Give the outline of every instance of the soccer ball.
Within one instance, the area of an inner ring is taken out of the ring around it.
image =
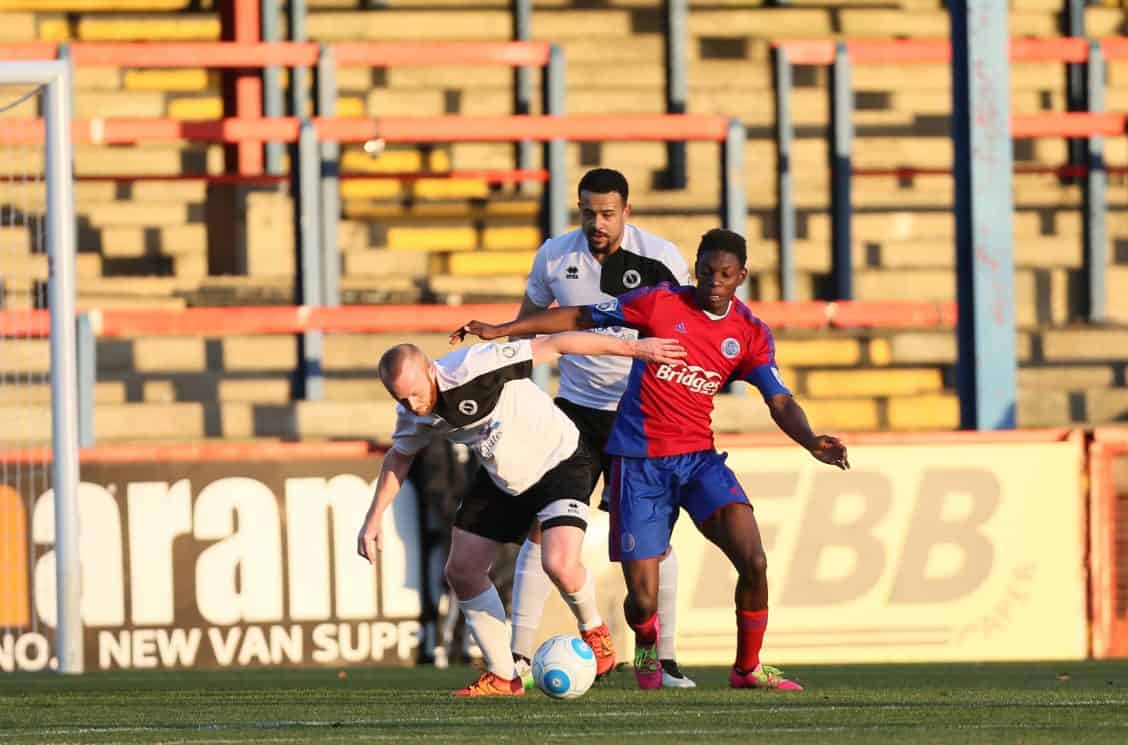
[[[536,652],[532,662],[532,673],[537,687],[551,697],[561,699],[576,698],[586,693],[595,680],[597,667],[594,652],[582,639],[573,636],[561,635],[550,638],[544,642]]]

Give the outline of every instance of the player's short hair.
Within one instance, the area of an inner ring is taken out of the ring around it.
[[[703,235],[698,247],[695,261],[700,259],[702,254],[713,251],[721,251],[733,254],[739,261],[742,268],[747,264],[747,245],[744,237],[730,230],[716,228],[710,230]]]
[[[604,194],[615,192],[619,193],[624,205],[628,203],[629,189],[627,180],[623,174],[617,170],[606,168],[598,168],[587,171],[579,182],[577,192],[578,196],[582,199],[582,192],[587,191],[591,193]]]
[[[421,350],[414,345],[405,343],[394,346],[384,352],[378,364],[378,375],[383,382],[389,385],[401,372],[405,363],[410,360],[422,355]]]

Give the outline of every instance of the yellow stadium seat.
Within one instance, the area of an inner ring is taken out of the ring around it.
[[[220,23],[218,17],[194,16],[138,16],[134,17],[84,17],[78,23],[78,38],[84,41],[163,41],[218,40],[220,36]]]
[[[871,431],[879,428],[878,410],[876,401],[871,398],[847,399],[809,399],[803,398],[801,402],[806,412],[813,422],[817,422],[822,429],[834,431]]]
[[[400,182],[390,178],[375,179],[352,178],[341,181],[340,188],[342,199],[390,199],[399,196],[402,190]]]
[[[894,397],[889,399],[887,408],[889,428],[896,430],[926,430],[953,429],[959,427],[959,400],[955,394],[937,394],[922,396]]]
[[[416,198],[425,199],[449,199],[484,198],[489,195],[488,184],[482,179],[462,179],[456,178],[428,179],[424,178],[413,182],[413,192]]]
[[[84,13],[91,12],[148,12],[185,10],[190,4],[190,0],[0,0],[0,12],[20,11]]]
[[[541,235],[539,227],[533,226],[503,226],[491,227],[487,226],[483,231],[482,247],[486,250],[513,250],[520,251],[535,250],[541,242]]]
[[[522,252],[505,251],[503,252],[471,252],[450,255],[448,262],[448,270],[451,275],[468,276],[527,275],[531,267],[536,251]]]
[[[776,344],[776,356],[780,363],[796,367],[835,366],[852,366],[858,363],[861,353],[859,341],[855,339],[827,339],[779,339]]]
[[[376,157],[360,150],[348,149],[341,155],[341,170],[347,172],[382,173],[417,172],[422,170],[423,158],[421,153],[414,149],[398,149],[386,150]]]
[[[477,231],[471,226],[453,226],[451,227],[389,227],[387,233],[388,248],[394,250],[441,251],[470,251],[476,248],[477,240]]]
[[[126,70],[124,76],[124,86],[127,90],[148,91],[166,91],[189,92],[202,91],[214,86],[216,80],[204,68],[187,68],[185,69],[140,69]]]
[[[353,96],[343,96],[338,99],[336,107],[336,116],[348,118],[360,118],[365,116],[365,109],[363,99]]]
[[[822,370],[808,372],[806,378],[806,394],[812,397],[823,398],[842,398],[868,396],[891,396],[934,392],[943,389],[943,378],[940,369],[887,369],[864,369],[828,371]]]

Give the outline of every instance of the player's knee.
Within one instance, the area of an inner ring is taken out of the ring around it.
[[[762,552],[757,552],[744,557],[738,570],[740,574],[747,581],[758,584],[766,579],[767,565],[767,560],[766,555]]]
[[[581,568],[579,557],[571,555],[564,551],[542,552],[542,567],[551,580],[558,586],[562,584],[569,584],[574,577]]]
[[[636,609],[644,616],[649,616],[657,612],[659,590],[657,577],[643,576],[635,576],[628,580],[628,589],[631,601]]]
[[[629,593],[624,603],[624,609],[628,620],[633,617],[637,619],[644,619],[649,618],[656,614],[658,609],[658,604],[657,591],[652,595],[644,591],[636,591],[633,589],[629,589]]]
[[[446,581],[459,599],[469,597],[481,582],[481,576],[466,565],[448,560],[444,570]]]

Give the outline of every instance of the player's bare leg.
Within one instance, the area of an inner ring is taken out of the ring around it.
[[[724,506],[700,526],[701,532],[724,552],[738,572],[735,599],[737,622],[737,654],[729,683],[735,688],[771,688],[779,690],[801,691],[803,687],[783,677],[778,669],[762,665],[759,657],[768,620],[768,607],[767,562],[758,525],[751,506],[745,503],[737,503]]]
[[[625,618],[635,633],[635,650],[634,668],[639,687],[643,689],[659,689],[663,683],[657,647],[660,629],[658,614],[659,576],[660,556],[621,562],[628,593],[624,603]]]
[[[581,555],[585,529],[572,525],[557,525],[542,531],[541,555],[544,571],[557,587],[576,618],[581,636],[595,653],[598,678],[605,675],[614,667],[615,655],[609,630],[599,614],[596,601],[594,575],[582,564]]]
[[[512,658],[509,651],[509,636],[502,601],[488,574],[499,547],[497,542],[455,527],[452,532],[452,543],[445,570],[446,579],[455,595],[473,636],[484,656],[486,671],[478,680],[465,688],[455,691],[454,695],[463,697],[476,696],[521,695],[525,692],[520,680],[516,677]]]

